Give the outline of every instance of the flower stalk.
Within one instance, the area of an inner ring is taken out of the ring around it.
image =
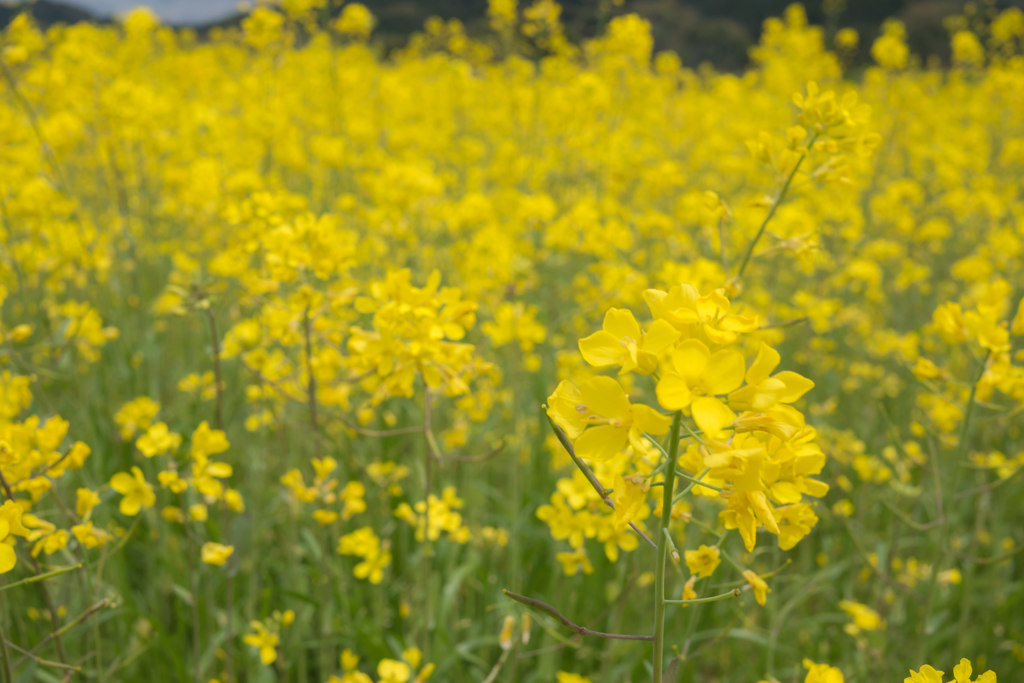
[[[666,568],[669,545],[668,530],[671,518],[679,445],[679,438],[682,415],[682,411],[675,411],[669,437],[668,460],[666,464],[660,526],[659,530],[655,574],[653,673],[652,679],[653,683],[663,683],[664,651],[664,630],[666,606],[665,593]]]

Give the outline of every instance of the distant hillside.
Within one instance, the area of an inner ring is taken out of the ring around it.
[[[656,48],[673,50],[691,67],[707,61],[724,70],[739,70],[747,65],[749,48],[757,42],[765,18],[780,15],[793,0],[641,0],[625,0],[620,7],[613,7],[610,0],[563,0],[562,18],[568,37],[577,41],[598,35],[610,17],[633,11],[651,20]],[[856,28],[861,36],[861,56],[866,57],[866,48],[878,33],[882,21],[889,17],[901,18],[907,25],[909,45],[916,54],[948,58],[949,35],[942,23],[945,17],[963,11],[963,0],[853,0],[843,3],[810,0],[804,3],[810,22],[824,26],[829,34],[842,27]],[[471,37],[487,33],[486,0],[363,0],[379,20],[374,35],[376,41],[388,49],[403,45],[411,34],[419,30],[429,16],[460,19]],[[41,25],[105,20],[77,7],[46,0],[25,5]],[[201,35],[213,28],[237,25],[244,15],[236,15],[217,22],[197,26]],[[20,9],[0,6],[0,26],[6,25]],[[1000,9],[1010,6],[1024,7],[1024,0],[996,0],[991,7]],[[828,16],[822,8],[826,6],[846,5],[838,12]],[[338,8],[344,3],[334,0],[331,4]],[[160,0],[149,0],[158,9]],[[520,7],[528,5],[529,1],[519,0]]]
[[[10,6],[0,3],[0,27],[5,27],[20,13],[24,10],[33,16],[38,24],[45,27],[58,23],[71,24],[81,22],[100,22],[105,20],[77,6],[46,0],[37,0],[36,2],[26,3]]]

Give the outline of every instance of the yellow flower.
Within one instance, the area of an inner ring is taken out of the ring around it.
[[[693,600],[698,598],[698,595],[695,590],[694,586],[698,577],[695,574],[690,576],[684,585],[684,588],[682,594],[682,600]]]
[[[954,667],[953,672],[954,678],[956,683],[997,683],[997,676],[993,671],[989,670],[978,676],[977,680],[970,678],[973,672],[973,668],[971,662],[965,658],[961,658],[960,662]]]
[[[712,354],[705,344],[695,339],[687,339],[671,355],[671,365],[667,367],[656,388],[659,403],[668,410],[678,410],[689,408],[697,425],[713,439],[726,426],[735,420],[736,415],[723,400],[716,397],[734,391],[744,381],[745,363],[741,353],[730,350],[721,350]]]
[[[617,365],[621,366],[620,374],[634,371],[647,376],[656,370],[660,358],[680,336],[680,332],[665,320],[655,320],[644,334],[630,310],[610,308],[605,315],[603,329],[579,340],[579,348],[582,355],[589,364],[598,367]]]
[[[704,578],[710,577],[720,563],[720,551],[718,547],[711,547],[701,544],[697,550],[687,550],[684,554],[686,564],[691,574]]]
[[[645,441],[643,434],[661,435],[668,431],[672,420],[647,406],[630,403],[627,395],[620,384],[613,378],[598,376],[582,382],[579,388],[564,379],[548,399],[548,414],[566,433],[573,441],[577,456],[599,462],[610,459],[620,454],[628,444],[640,452],[645,452],[651,448]]]
[[[167,452],[172,452],[180,446],[181,440],[180,435],[170,431],[167,424],[162,421],[153,425],[137,440],[136,445],[140,452],[148,458]]]
[[[343,9],[340,15],[333,25],[334,29],[344,35],[349,35],[362,38],[368,37],[372,31],[376,20],[368,8],[360,3],[348,3]]]
[[[761,577],[751,570],[744,570],[742,573],[743,576],[754,591],[755,599],[761,606],[765,606],[767,593],[771,592],[766,583]]]
[[[100,503],[100,498],[97,493],[87,488],[79,488],[76,492],[76,514],[85,521],[89,518],[94,507]]]
[[[203,421],[192,434],[190,452],[192,457],[198,459],[211,455],[226,451],[230,446],[224,432],[220,430],[210,428],[207,421]]]
[[[201,549],[201,558],[204,563],[219,566],[223,566],[234,551],[234,547],[213,542],[205,542]]]
[[[6,500],[0,508],[0,574],[8,572],[16,565],[16,554],[13,547],[15,534],[27,538],[30,532],[22,523],[23,507],[10,500]]]
[[[113,475],[110,481],[111,488],[123,496],[119,506],[120,512],[127,516],[135,516],[141,508],[152,507],[156,501],[155,494],[151,485],[146,481],[140,468],[133,465],[130,474],[122,472]]]
[[[938,671],[929,665],[925,665],[917,672],[910,670],[910,676],[904,679],[904,683],[943,683],[943,671]]]
[[[758,325],[756,317],[744,316],[730,313],[731,305],[722,288],[702,296],[697,288],[688,284],[682,284],[672,288],[667,292],[650,288],[643,293],[652,315],[657,319],[663,319],[670,323],[688,337],[701,331],[712,344],[727,345],[735,342],[739,334],[755,331]]]
[[[257,648],[263,665],[268,666],[277,660],[277,653],[276,649],[280,641],[278,633],[269,631],[263,623],[256,621],[252,621],[249,625],[254,631],[244,636],[243,641],[247,644]]]
[[[817,664],[810,660],[805,658],[802,663],[804,667],[809,670],[803,683],[844,683],[845,679],[840,669],[824,664]]]
[[[379,678],[379,683],[406,683],[411,677],[411,670],[408,664],[397,660],[389,659],[383,659],[378,663],[377,670]]]
[[[561,671],[556,672],[556,683],[590,683],[590,679],[586,677],[573,673]]]
[[[730,407],[736,410],[768,411],[778,403],[788,404],[793,403],[814,387],[814,382],[794,372],[785,371],[770,375],[780,361],[780,355],[776,350],[762,343],[753,362],[746,372],[745,379],[746,385],[730,394],[728,398]]]
[[[840,608],[846,612],[853,622],[847,625],[846,630],[852,635],[862,630],[866,631],[881,630],[885,628],[885,622],[877,612],[866,605],[848,600],[844,600],[839,603]]]

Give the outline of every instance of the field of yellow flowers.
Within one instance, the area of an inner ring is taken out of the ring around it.
[[[384,57],[372,41],[373,15],[354,2],[328,22],[322,0],[285,0],[207,37],[163,27],[144,9],[113,26],[59,26],[43,32],[22,15],[0,40],[0,681],[315,681],[319,683],[677,681],[794,683],[1018,681],[1024,671],[1024,12],[969,12],[949,22],[953,64],[921,66],[894,20],[868,45],[848,28],[826,38],[797,5],[767,23],[745,74],[685,69],[673,53],[653,53],[649,24],[633,14],[612,19],[603,36],[577,46],[563,35],[556,3],[491,0],[489,40],[470,39],[457,22],[432,19],[406,47]],[[856,54],[870,55],[871,67],[848,70]]]

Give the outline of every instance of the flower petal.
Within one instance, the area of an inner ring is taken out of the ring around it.
[[[641,349],[645,352],[658,356],[667,350],[680,337],[680,332],[670,324],[664,320],[658,319],[651,324],[643,338]]]
[[[122,494],[126,494],[135,487],[135,479],[130,474],[123,472],[119,472],[112,476],[110,483],[111,488],[115,491]]]
[[[785,385],[785,389],[779,393],[778,400],[784,403],[792,403],[798,399],[815,386],[813,381],[797,373],[789,371],[784,371],[775,375],[774,379],[780,380]]]
[[[620,364],[627,351],[618,338],[603,329],[579,340],[579,349],[586,362],[595,367],[602,367]]]
[[[686,382],[689,387],[694,387],[703,374],[710,358],[711,354],[707,346],[697,339],[688,339],[680,345],[672,355],[672,364],[678,373]]]
[[[961,658],[960,662],[953,668],[953,673],[956,683],[970,683],[970,678],[973,672],[973,668],[971,662],[965,658]]]
[[[603,330],[611,334],[616,338],[624,340],[631,340],[639,344],[641,336],[641,330],[631,311],[627,309],[610,308],[606,313],[603,323]]]
[[[692,399],[692,393],[682,377],[674,375],[667,375],[660,380],[656,386],[656,394],[660,405],[668,410],[679,410],[689,406]]]
[[[603,417],[616,418],[628,421],[630,414],[630,405],[627,395],[619,382],[612,378],[603,376],[596,376],[581,383],[580,388],[582,402],[591,412]]]
[[[13,569],[16,563],[16,553],[13,547],[6,543],[0,543],[0,575]]]
[[[762,342],[755,359],[746,373],[746,384],[751,385],[760,382],[768,377],[780,361],[780,354],[774,349]]]
[[[691,408],[693,417],[699,428],[710,438],[715,438],[724,427],[732,423],[736,417],[735,413],[721,400],[713,397],[699,397],[693,401]]]
[[[701,377],[702,384],[708,394],[720,395],[728,393],[738,388],[742,383],[746,369],[742,354],[736,351],[728,350],[723,350],[715,353],[709,359]]]
[[[639,431],[651,434],[658,435],[667,433],[671,425],[671,417],[659,413],[651,407],[640,404],[632,405],[633,424]]]
[[[576,441],[574,445],[577,456],[597,462],[608,460],[620,454],[627,441],[627,430],[605,425],[588,428]]]

